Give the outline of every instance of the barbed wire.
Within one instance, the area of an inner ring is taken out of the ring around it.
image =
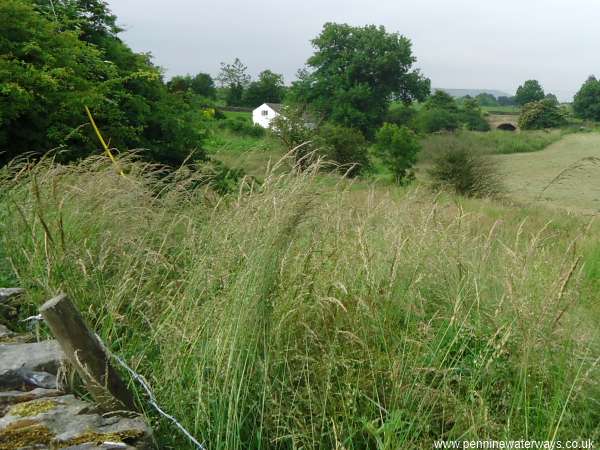
[[[114,359],[118,364],[126,370],[135,381],[137,381],[146,393],[148,397],[148,403],[162,416],[168,419],[200,450],[206,450],[205,446],[196,439],[177,419],[163,410],[159,405],[152,391],[143,376],[134,371],[122,358],[109,350],[104,344],[100,337],[96,334],[95,336],[107,355]]]

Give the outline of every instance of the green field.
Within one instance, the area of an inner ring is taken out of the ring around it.
[[[595,132],[572,134],[549,146],[541,152],[510,155],[495,156],[501,162],[509,197],[529,203],[533,202],[559,206],[571,210],[597,214],[600,210],[600,133]]]
[[[494,114],[519,114],[520,110],[521,109],[517,106],[483,106],[482,109],[485,113]]]

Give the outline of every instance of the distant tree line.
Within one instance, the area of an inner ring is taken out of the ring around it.
[[[545,93],[538,80],[527,80],[518,88],[515,96],[496,97],[488,93],[456,99],[441,91],[431,92],[431,82],[415,66],[416,61],[409,38],[374,25],[358,27],[346,24],[326,23],[318,36],[311,41],[315,51],[290,87],[285,86],[283,76],[267,69],[253,79],[240,59],[222,64],[218,76],[202,73],[175,76],[165,83],[161,70],[152,64],[149,55],[134,52],[120,40],[115,18],[103,0],[3,0],[0,8],[0,164],[26,152],[41,153],[53,148],[61,148],[60,158],[80,158],[98,151],[98,144],[85,116],[85,105],[90,107],[98,124],[113,146],[124,149],[143,148],[147,159],[175,166],[183,162],[193,149],[198,160],[206,159],[202,147],[216,105],[256,107],[265,102],[286,104],[286,114],[277,125],[279,137],[291,148],[307,142],[298,153],[299,159],[313,151],[320,151],[353,175],[368,169],[373,155],[387,164],[399,183],[409,178],[419,147],[418,136],[428,133],[465,129],[479,131],[490,130],[481,107],[517,105],[521,108],[520,126],[526,130],[564,125],[566,114],[553,94]],[[600,82],[592,75],[576,94],[572,109],[579,118],[600,121]],[[222,124],[223,128],[258,136],[265,132],[240,121],[231,120]]]

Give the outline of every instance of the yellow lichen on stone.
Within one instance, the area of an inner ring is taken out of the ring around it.
[[[49,445],[54,436],[46,426],[29,421],[25,422],[18,422],[0,430],[0,450],[12,450],[20,448],[28,448],[37,445]]]
[[[9,414],[24,417],[36,416],[37,415],[49,411],[53,409],[57,406],[57,402],[53,400],[35,400],[16,405],[10,408]]]
[[[55,442],[53,443],[52,448],[58,449],[86,443],[90,443],[100,445],[105,442],[109,442],[126,443],[127,440],[134,440],[142,437],[144,433],[138,430],[127,430],[127,431],[108,433],[97,433],[90,431],[67,441]]]

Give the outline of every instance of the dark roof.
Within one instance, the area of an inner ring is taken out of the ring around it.
[[[281,109],[283,108],[283,105],[279,103],[264,103],[276,112],[279,113],[281,113]]]

